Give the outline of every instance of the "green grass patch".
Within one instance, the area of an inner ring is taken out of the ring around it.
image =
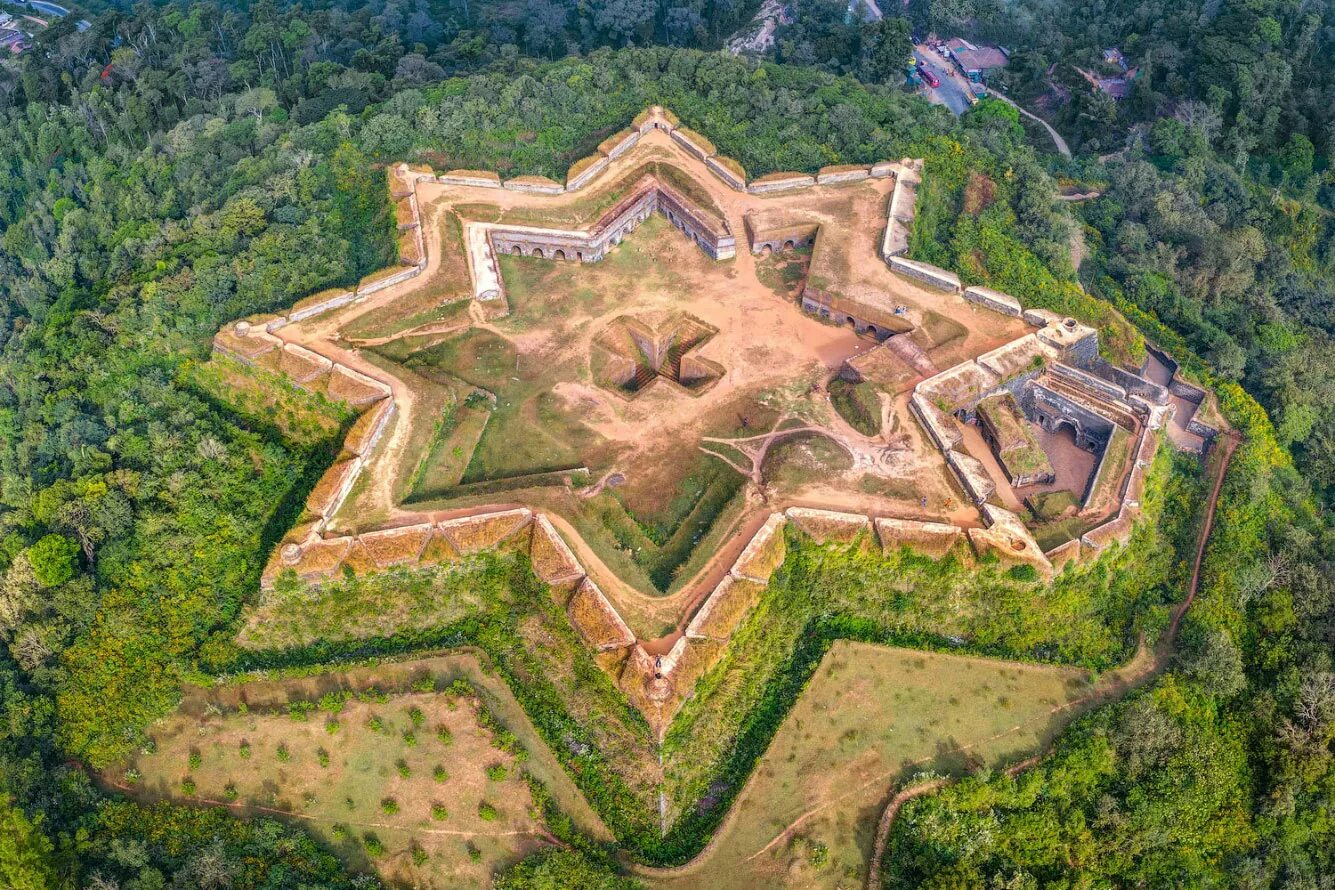
[[[854,383],[841,379],[835,379],[829,384],[828,389],[833,405],[838,412],[854,429],[867,436],[874,436],[880,433],[882,415],[879,394],[876,388],[869,382]]]

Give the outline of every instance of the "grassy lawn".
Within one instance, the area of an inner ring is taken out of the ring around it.
[[[854,887],[862,885],[879,810],[891,786],[919,772],[956,773],[978,765],[998,766],[1018,760],[1047,743],[1080,710],[1075,707],[1054,714],[1054,709],[1090,694],[1085,670],[1012,663],[839,641],[832,647],[772,742],[736,804],[737,810],[716,833],[716,845],[700,864],[675,877],[648,879],[649,886],[744,888],[761,886]]]
[[[139,774],[129,793],[140,799],[185,798],[298,821],[354,867],[371,869],[395,884],[431,888],[484,887],[494,873],[541,845],[544,828],[523,772],[529,772],[550,791],[559,808],[596,838],[607,834],[537,737],[503,683],[484,673],[473,655],[459,654],[412,663],[361,669],[296,680],[255,682],[212,690],[188,690],[183,708],[155,728],[152,747],[110,779],[120,784]],[[440,691],[460,677],[471,683],[476,693]],[[293,702],[308,702],[309,713],[294,715]]]
[[[408,368],[438,371],[495,395],[495,403],[459,480],[464,483],[484,481],[579,466],[582,462],[580,445],[589,443],[594,437],[578,419],[556,407],[550,393],[551,386],[575,373],[573,368],[563,365],[554,367],[533,357],[522,356],[509,341],[487,330],[471,329],[411,355],[406,362]],[[435,478],[428,476],[422,482],[439,484]]]
[[[244,364],[226,355],[215,354],[209,361],[191,368],[188,379],[194,386],[235,414],[273,428],[288,442],[299,448],[307,449],[336,438],[355,414],[344,402],[332,402],[322,394],[309,392],[294,385],[285,376]]]

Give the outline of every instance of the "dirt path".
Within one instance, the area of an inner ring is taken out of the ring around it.
[[[1048,133],[1052,139],[1057,150],[1065,159],[1072,159],[1072,153],[1064,138],[1046,121],[1023,108],[1008,97],[996,90],[989,88],[987,91],[989,95],[999,99],[1017,109],[1020,114],[1040,124]]]
[[[1152,657],[1147,657],[1143,644],[1135,657],[1124,669],[1126,673],[1114,687],[1118,697],[1163,671],[1171,658],[1176,637],[1181,621],[1192,604],[1197,593],[1204,556],[1213,522],[1217,503],[1231,458],[1239,440],[1235,433],[1224,434],[1215,478],[1206,504],[1205,515],[1199,535],[1192,576],[1186,597],[1175,609],[1167,632],[1155,648]],[[952,780],[942,779],[901,791],[891,798],[878,824],[866,885],[867,890],[881,890],[881,864],[894,820],[905,802],[913,798],[944,787]],[[1012,777],[1038,764],[1046,754],[1038,754],[1006,769],[1006,773]],[[1135,670],[1130,669],[1139,661],[1144,661]]]

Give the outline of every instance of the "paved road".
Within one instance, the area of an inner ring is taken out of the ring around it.
[[[957,73],[952,66],[925,46],[919,45],[914,48],[914,56],[920,66],[934,74],[940,82],[940,86],[934,88],[924,82],[921,89],[925,91],[928,100],[935,104],[943,105],[956,115],[960,115],[974,103],[967,80]]]

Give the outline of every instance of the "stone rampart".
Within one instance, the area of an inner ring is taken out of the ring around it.
[[[815,176],[793,172],[780,172],[768,174],[753,180],[747,185],[747,191],[752,194],[762,194],[785,191],[809,187],[816,184]]]
[[[1019,301],[1009,294],[988,288],[976,286],[972,286],[964,290],[964,298],[969,301],[1011,317],[1021,318],[1023,310]]]
[[[891,256],[888,261],[892,271],[938,289],[957,294],[961,289],[961,282],[957,275],[939,267],[911,260],[898,256]]]
[[[817,183],[821,185],[854,182],[864,180],[870,177],[869,167],[864,165],[833,165],[820,168],[816,176]]]
[[[882,243],[882,256],[888,263],[891,258],[904,255],[909,249],[909,236],[916,213],[917,191],[920,181],[919,165],[906,161],[900,165],[888,207],[887,222]]]

